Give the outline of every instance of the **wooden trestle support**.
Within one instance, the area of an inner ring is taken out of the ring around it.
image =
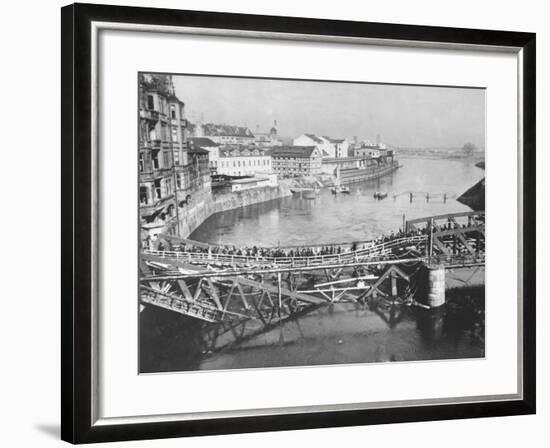
[[[140,262],[140,303],[145,306],[155,306],[204,321],[203,339],[205,352],[215,351],[267,331],[288,320],[292,320],[320,307],[341,301],[352,301],[371,304],[379,302],[417,304],[411,296],[419,266],[441,266],[455,268],[484,265],[484,220],[478,212],[426,218],[407,222],[407,229],[419,229],[423,222],[430,231],[428,237],[423,239],[415,238],[393,246],[390,253],[376,254],[370,257],[350,254],[339,263],[321,264],[317,263],[292,265],[286,260],[283,266],[261,263],[254,265],[248,260],[224,260],[206,257],[199,259],[143,252]],[[460,224],[457,218],[468,218],[468,225]],[[442,219],[449,223],[443,228]]]

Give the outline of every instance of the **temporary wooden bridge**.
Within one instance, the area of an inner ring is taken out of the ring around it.
[[[204,321],[207,335],[206,351],[211,351],[228,346],[268,330],[285,321],[302,315],[322,306],[339,301],[403,300],[409,303],[415,303],[413,296],[416,272],[423,266],[455,269],[485,265],[485,216],[483,212],[466,212],[412,219],[406,222],[406,237],[396,238],[384,242],[365,244],[357,250],[328,255],[313,255],[309,257],[276,257],[227,254],[205,250],[201,252],[144,250],[140,260],[140,303],[145,306],[155,306]]]

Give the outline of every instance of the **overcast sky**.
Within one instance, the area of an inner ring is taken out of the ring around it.
[[[397,146],[424,147],[460,147],[466,142],[472,142],[479,147],[484,147],[485,120],[485,90],[478,89],[349,83],[300,81],[177,75],[173,77],[177,95],[186,105],[187,118],[196,123],[203,113],[204,122],[248,126],[253,131],[268,132],[276,119],[278,132],[280,136],[295,137],[305,132],[334,137],[356,137],[374,140],[379,133],[382,141]]]

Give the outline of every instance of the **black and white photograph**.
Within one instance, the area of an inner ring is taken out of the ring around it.
[[[335,2],[224,0],[102,0],[83,3],[33,0],[7,3],[2,16],[4,100],[3,248],[2,395],[4,424],[0,446],[49,448],[100,443],[106,448],[191,447],[253,448],[366,446],[441,448],[545,446],[550,418],[550,387],[540,388],[549,359],[550,331],[543,323],[550,282],[545,282],[550,184],[544,111],[550,111],[550,89],[545,87],[550,60],[550,30],[543,2],[493,3],[468,0],[453,8],[439,1]]]
[[[139,373],[147,373],[467,359],[485,357],[485,89],[472,87],[413,85],[295,79],[281,79],[139,72],[138,110],[139,146],[136,161],[139,176]]]

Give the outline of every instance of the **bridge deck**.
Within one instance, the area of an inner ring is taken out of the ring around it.
[[[301,310],[340,300],[358,300],[377,295],[388,296],[388,291],[379,289],[383,282],[391,282],[391,297],[397,296],[397,278],[409,285],[417,266],[440,267],[454,269],[485,265],[485,228],[483,220],[469,218],[484,215],[479,212],[462,212],[412,220],[407,223],[426,223],[424,230],[415,230],[402,237],[366,242],[360,245],[356,243],[331,244],[339,253],[319,254],[318,246],[301,247],[296,251],[277,247],[260,251],[245,248],[234,250],[226,246],[218,246],[175,237],[165,237],[190,247],[194,250],[146,250],[141,253],[140,300],[144,303],[154,305],[210,322],[220,322],[234,319],[242,321],[255,320],[254,331],[262,329]],[[459,225],[457,218],[468,218],[467,225]],[[433,222],[448,218],[450,225]],[[314,255],[301,256],[305,251]]]
[[[186,260],[191,263],[197,263],[218,262],[228,264],[248,264],[252,265],[263,264],[289,265],[304,266],[322,265],[354,261],[388,254],[395,249],[425,243],[427,235],[418,235],[418,236],[399,238],[383,243],[373,245],[367,248],[354,251],[349,251],[336,254],[304,256],[282,256],[278,257],[270,256],[254,256],[211,252],[169,251],[145,250],[143,253],[146,258],[149,256],[155,256],[168,259],[177,259]]]

